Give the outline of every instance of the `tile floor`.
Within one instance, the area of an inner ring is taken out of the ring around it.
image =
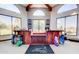
[[[55,54],[79,54],[79,42],[77,42],[65,41],[65,44],[64,45],[60,45],[57,47],[53,45],[50,45],[53,50]],[[11,44],[11,41],[3,41],[5,42],[0,42],[0,54],[24,54],[29,46],[30,45],[23,45],[19,47],[16,46]]]
[[[15,46],[17,45],[13,45],[12,46],[11,41],[6,41],[4,42],[0,42],[0,54],[24,54],[27,49],[29,45],[23,45],[19,47]]]
[[[56,54],[79,54],[79,42],[66,41],[65,41],[64,45],[60,45],[57,47],[53,45],[50,45],[53,50],[55,53]]]

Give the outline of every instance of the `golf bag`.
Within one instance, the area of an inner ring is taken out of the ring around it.
[[[56,35],[54,38],[54,44],[55,46],[59,46],[58,37]]]
[[[19,34],[18,36],[18,40],[17,38],[16,46],[21,46],[23,42],[22,43],[22,38]]]
[[[16,41],[16,35],[14,34],[13,33],[11,43],[14,44],[16,44],[17,39]]]
[[[60,44],[64,44],[64,35],[61,35],[60,38]]]

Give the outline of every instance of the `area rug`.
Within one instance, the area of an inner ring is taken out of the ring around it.
[[[54,54],[54,52],[49,45],[30,45],[26,52],[24,53],[27,54]]]

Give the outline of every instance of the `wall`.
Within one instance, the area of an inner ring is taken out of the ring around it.
[[[27,23],[27,19],[28,15],[27,17],[27,12],[25,7],[19,4],[16,4],[16,5],[20,11],[21,12],[22,24],[22,29],[26,29],[27,31],[28,28]]]
[[[52,30],[56,29],[57,21],[56,19],[58,15],[57,14],[58,9],[63,5],[61,4],[56,7],[52,8],[51,16],[50,23],[50,29]]]
[[[51,13],[50,25],[50,30],[52,30],[56,29],[56,15],[55,11],[56,13],[55,7]]]

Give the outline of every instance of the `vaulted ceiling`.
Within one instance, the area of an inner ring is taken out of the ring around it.
[[[23,5],[26,9],[26,11],[28,11],[32,8],[46,8],[50,11],[52,11],[52,8],[56,6],[58,4],[22,4],[22,7]]]

